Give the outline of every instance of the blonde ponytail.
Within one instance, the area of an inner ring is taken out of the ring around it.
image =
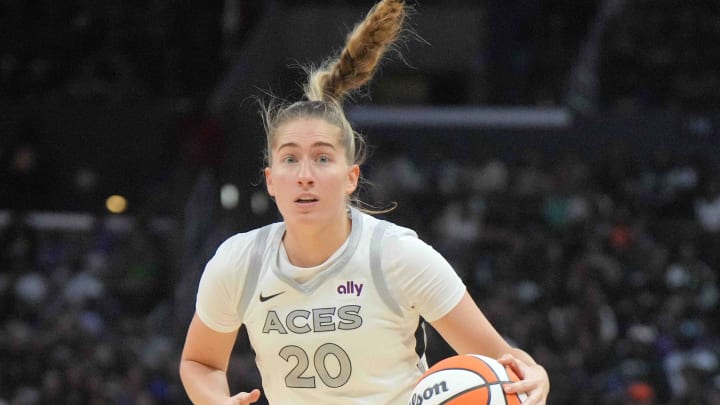
[[[400,0],[385,0],[375,5],[363,21],[356,25],[353,31],[348,35],[345,47],[337,59],[331,61],[319,69],[311,72],[305,90],[307,98],[311,101],[333,101],[341,102],[347,94],[361,87],[371,79],[382,56],[398,37],[402,29],[405,16],[405,9],[404,2]]]

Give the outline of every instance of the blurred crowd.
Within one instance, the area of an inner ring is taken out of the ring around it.
[[[466,165],[445,155],[412,159],[398,147],[375,170],[377,196],[400,195],[398,209],[393,214],[397,221],[418,229],[422,236],[449,258],[490,320],[511,340],[530,350],[549,370],[553,384],[550,404],[716,404],[720,395],[720,324],[716,315],[720,296],[720,176],[701,159],[661,150],[639,162],[620,144],[592,159],[576,156],[546,156],[532,152],[511,161],[492,155]]]
[[[0,404],[170,404],[179,402],[176,372],[179,353],[174,338],[172,261],[168,256],[168,238],[139,223],[132,226],[112,226],[112,221],[98,220],[96,225],[84,218],[36,218],[18,211],[11,214],[6,210],[0,235],[0,331]]]
[[[720,326],[718,319],[720,251],[720,177],[700,160],[661,151],[642,162],[630,158],[621,146],[593,159],[528,153],[511,160],[488,154],[480,161],[462,162],[437,154],[414,160],[401,148],[389,146],[367,168],[372,185],[363,198],[381,206],[395,200],[399,205],[387,218],[417,230],[421,237],[449,258],[488,317],[507,338],[529,351],[548,368],[553,384],[550,404],[716,404],[720,396]],[[97,221],[95,226],[81,230],[40,229],[18,213],[2,227],[0,286],[0,359],[0,403],[16,404],[57,403],[171,404],[185,402],[176,371],[183,329],[192,311],[192,292],[182,297],[174,293],[179,277],[189,277],[192,291],[205,261],[222,236],[200,228],[214,226],[202,217],[207,213],[210,189],[200,184],[187,215],[197,235],[213,235],[214,241],[194,241],[199,248],[190,269],[178,259],[186,255],[190,230],[186,228],[183,244],[176,239],[179,229],[159,234],[141,220],[128,227],[107,226],[112,222]],[[257,382],[251,355],[241,338],[230,375],[233,389],[245,388]],[[450,354],[446,345],[431,333],[429,356],[432,362]],[[232,215],[276,217],[273,210],[260,209]]]

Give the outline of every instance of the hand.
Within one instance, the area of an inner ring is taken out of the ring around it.
[[[253,389],[250,393],[242,392],[237,394],[225,401],[223,405],[246,405],[254,403],[258,400],[260,396],[260,391],[257,389]]]
[[[500,363],[511,368],[520,379],[520,381],[505,385],[504,390],[508,393],[525,393],[529,396],[522,404],[539,405],[543,405],[546,403],[550,388],[550,384],[548,375],[545,369],[538,364],[529,365],[509,354],[507,354],[498,359]]]

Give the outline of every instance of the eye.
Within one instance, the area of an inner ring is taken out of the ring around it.
[[[329,163],[331,160],[329,156],[327,155],[321,155],[316,159],[321,163]]]
[[[281,160],[284,163],[294,163],[297,161],[295,157],[291,155],[285,155],[287,156],[283,156]]]

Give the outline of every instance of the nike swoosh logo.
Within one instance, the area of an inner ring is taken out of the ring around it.
[[[278,293],[266,296],[263,296],[262,292],[261,294],[260,292],[259,298],[260,302],[264,302],[269,300],[280,295],[284,293],[286,291],[283,291]]]

